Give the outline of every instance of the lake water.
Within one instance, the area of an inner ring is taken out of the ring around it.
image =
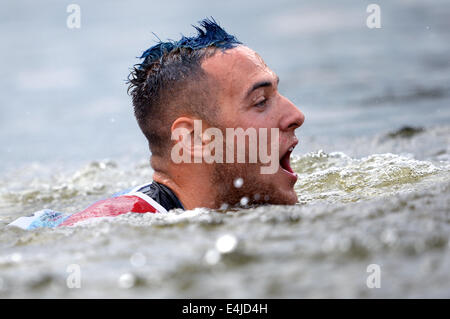
[[[2,47],[0,53],[0,151],[0,297],[58,297],[67,298],[90,297],[232,297],[237,298],[450,297],[450,195],[450,3],[446,1],[380,1],[382,29],[369,29],[366,25],[368,1],[305,2],[293,1],[227,1],[226,5],[205,1],[152,3],[144,2],[78,1],[82,14],[80,30],[66,28],[66,4],[59,1],[7,2],[0,12]],[[305,124],[296,132],[299,139],[293,166],[299,177],[296,187],[300,204],[291,207],[269,206],[225,212],[198,209],[191,211],[172,211],[166,215],[132,214],[75,227],[26,231],[5,226],[18,217],[46,207],[72,213],[115,192],[151,180],[146,143],[135,122],[125,80],[138,55],[153,43],[153,31],[162,39],[193,33],[191,25],[205,16],[214,16],[226,29],[262,55],[268,65],[280,76],[280,91],[298,105],[306,115]],[[73,263],[81,267],[81,289],[67,288],[67,267]],[[370,289],[366,284],[368,265],[375,264],[381,268],[381,288]]]

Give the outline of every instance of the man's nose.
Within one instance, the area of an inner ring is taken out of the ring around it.
[[[290,100],[283,96],[281,96],[282,100],[282,105],[281,105],[283,112],[283,117],[281,120],[281,130],[294,130],[298,128],[303,124],[305,120],[305,116],[302,111],[290,101]]]

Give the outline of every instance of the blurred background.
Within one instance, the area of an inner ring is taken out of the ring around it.
[[[449,0],[422,1],[416,0],[376,1],[381,10],[381,28],[367,28],[369,1],[228,0],[224,1],[17,1],[7,0],[0,4],[0,297],[71,297],[268,298],[450,297],[450,106],[450,4]],[[16,218],[47,208],[72,214],[118,191],[150,181],[152,173],[146,141],[135,122],[126,82],[131,67],[140,61],[136,57],[156,42],[152,31],[162,40],[195,33],[191,24],[210,16],[252,49],[256,50],[281,79],[279,89],[305,113],[306,121],[297,132],[300,141],[291,163],[299,178],[295,187],[300,204],[291,206],[267,206],[223,212],[202,209],[164,214],[128,214],[108,220],[97,219],[88,225],[28,231],[6,226]],[[82,268],[82,289],[69,289],[66,282],[71,263]],[[368,264],[381,266],[381,289],[372,289],[366,284]],[[81,10],[81,28],[67,28],[68,6],[74,2]],[[223,237],[237,244],[229,251],[220,250]]]
[[[369,29],[366,24],[368,1],[234,1],[76,1],[81,9],[81,28],[68,29],[66,21],[70,14],[66,10],[71,1],[7,1],[3,3],[0,18],[1,47],[0,56],[0,134],[1,170],[32,163],[54,163],[74,167],[92,160],[109,158],[126,163],[131,159],[145,159],[149,156],[146,142],[135,122],[125,81],[132,65],[139,62],[136,57],[155,42],[153,32],[162,39],[178,39],[181,33],[191,35],[194,31],[191,25],[205,17],[213,16],[223,27],[261,55],[267,63],[281,78],[280,91],[294,102],[306,114],[306,122],[299,132],[302,153],[320,146],[335,145],[337,139],[345,141],[339,150],[346,151],[355,137],[394,131],[406,126],[427,127],[449,123],[450,115],[450,18],[450,4],[446,1],[377,1],[381,9],[381,29]]]

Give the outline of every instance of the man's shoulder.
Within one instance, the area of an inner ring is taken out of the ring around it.
[[[80,222],[89,220],[94,218],[109,217],[113,217],[128,213],[164,213],[168,211],[153,198],[150,196],[153,182],[151,182],[115,193],[111,197],[95,202],[83,210],[72,214],[67,214],[49,209],[45,209],[34,213],[30,216],[18,218],[8,225],[19,227],[28,230],[43,227],[47,227],[51,228],[65,226],[72,226]]]

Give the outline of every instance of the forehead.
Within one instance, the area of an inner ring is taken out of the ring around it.
[[[238,97],[256,82],[264,80],[271,81],[277,77],[272,70],[268,67],[260,56],[256,52],[249,48],[244,46],[238,46],[234,48],[224,51],[219,50],[211,57],[204,60],[202,64],[203,70],[217,82],[220,88],[220,92],[230,97]]]

